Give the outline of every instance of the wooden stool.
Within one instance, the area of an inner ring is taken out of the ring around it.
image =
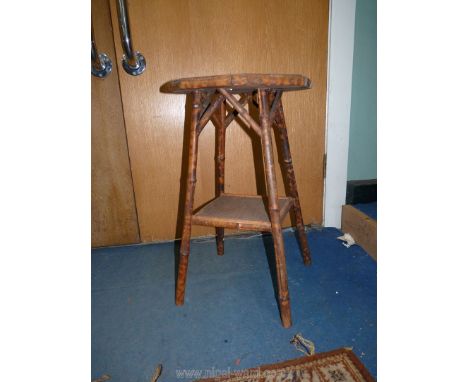
[[[176,293],[176,305],[183,305],[190,246],[191,224],[216,227],[217,255],[224,255],[224,228],[232,228],[242,230],[270,231],[273,235],[278,289],[278,301],[283,327],[291,327],[291,318],[286,266],[281,222],[292,207],[303,259],[306,266],[312,262],[305,232],[285,122],[281,98],[283,91],[301,90],[310,88],[310,79],[300,75],[239,74],[179,79],[165,83],[160,90],[167,93],[181,93],[193,96],[190,126],[187,184],[185,199],[183,229],[181,244]],[[267,197],[225,194],[224,188],[225,131],[236,115],[261,138],[264,170],[266,178]],[[193,206],[196,178],[198,143],[198,137],[209,120],[213,120],[216,130],[216,190],[217,197],[193,215]],[[283,156],[282,166],[287,178],[289,197],[278,197],[270,126],[277,130],[278,140],[277,144]],[[259,108],[260,124],[255,121],[244,107],[249,101]],[[227,111],[226,102],[231,105],[233,111]],[[233,94],[239,94],[238,99]]]

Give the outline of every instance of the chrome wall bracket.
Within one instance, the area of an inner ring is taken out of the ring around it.
[[[122,65],[126,73],[131,74],[129,75],[137,76],[141,74],[145,70],[146,66],[146,61],[144,56],[139,52],[135,52],[134,57],[134,59],[135,65],[131,65],[130,60],[128,60],[126,55],[124,53],[122,60]]]
[[[101,78],[105,78],[112,70],[112,62],[109,58],[105,53],[102,53],[98,54],[98,60],[95,61],[91,66],[92,71],[91,71],[94,76]]]

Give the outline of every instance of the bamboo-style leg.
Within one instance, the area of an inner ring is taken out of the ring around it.
[[[287,185],[290,196],[294,199],[293,209],[294,213],[295,223],[300,244],[303,261],[305,265],[311,265],[311,255],[305,232],[301,210],[298,192],[289,144],[287,131],[281,99],[279,99],[275,115],[273,119],[273,125],[277,130],[279,141],[277,144],[282,154],[283,159],[281,164],[286,175],[287,181]]]
[[[216,196],[221,196],[224,192],[225,157],[225,134],[226,130],[225,121],[226,116],[225,107],[225,101],[220,104],[216,117],[217,122],[216,125],[216,190]],[[216,227],[216,234],[217,254],[221,257],[224,253],[224,228],[220,227]]]
[[[185,199],[184,210],[183,230],[180,249],[176,295],[176,305],[182,305],[184,302],[185,288],[189,256],[190,252],[190,241],[193,205],[196,180],[197,154],[198,152],[198,142],[197,127],[199,119],[201,106],[201,91],[195,91],[193,95],[193,99],[190,126],[189,151],[188,159],[187,184]]]
[[[272,234],[274,243],[276,270],[278,289],[278,300],[283,327],[287,328],[291,326],[291,317],[287,275],[283,238],[280,218],[276,177],[274,166],[274,161],[269,116],[269,108],[266,91],[264,90],[259,90],[259,103],[261,127],[261,138],[264,168],[265,170],[268,199],[268,205],[272,229]]]

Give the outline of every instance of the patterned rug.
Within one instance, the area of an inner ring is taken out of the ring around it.
[[[244,370],[231,371],[229,375],[222,375],[207,379],[197,380],[200,382],[216,382],[220,381],[227,382],[293,382],[297,381],[306,382],[374,382],[375,380],[365,368],[358,358],[351,350],[345,349],[339,349],[333,351],[295,359],[275,364],[265,365],[255,368]]]

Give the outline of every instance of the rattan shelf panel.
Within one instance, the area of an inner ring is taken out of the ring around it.
[[[267,201],[266,197],[227,194],[223,194],[208,203],[197,211],[192,218],[192,224],[217,227],[231,228],[241,230],[271,231],[271,224],[267,208]],[[289,211],[292,205],[293,201],[290,197],[279,197],[280,220],[282,221]]]

